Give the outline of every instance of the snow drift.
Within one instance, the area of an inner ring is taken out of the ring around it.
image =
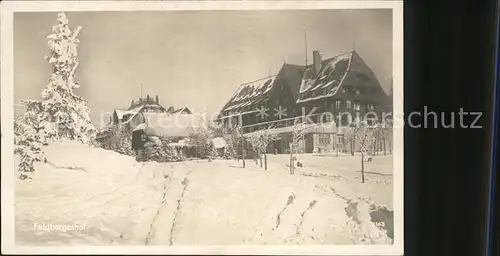
[[[111,244],[130,245],[225,245],[248,244],[252,245],[303,244],[392,244],[391,234],[386,228],[392,226],[390,203],[379,205],[389,193],[388,186],[380,191],[368,177],[363,189],[353,173],[341,170],[338,176],[319,173],[329,168],[327,164],[320,168],[318,159],[309,160],[304,156],[306,166],[293,176],[288,175],[283,164],[287,162],[286,156],[269,156],[269,173],[250,163],[243,169],[237,161],[223,160],[170,163],[137,163],[132,157],[124,156],[114,152],[65,141],[44,148],[47,163],[38,163],[32,180],[17,181],[15,198],[16,228],[16,243],[32,245],[107,245]],[[36,224],[77,224],[86,226],[84,230],[71,230],[64,232],[36,230]]]

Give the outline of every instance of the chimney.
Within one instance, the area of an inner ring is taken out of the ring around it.
[[[150,97],[148,93],[146,97],[146,102],[149,102],[150,101]]]
[[[157,94],[155,98],[157,98],[155,100],[158,105],[159,105],[159,97]]]
[[[321,55],[319,51],[315,50],[314,52],[313,50],[313,67],[314,73],[316,76],[320,72],[322,64],[322,59]]]
[[[130,107],[131,107],[135,104],[134,100],[131,100]]]

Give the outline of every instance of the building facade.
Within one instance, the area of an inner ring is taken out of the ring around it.
[[[292,132],[292,126],[297,118],[305,118],[308,133],[304,136],[303,151],[309,153],[331,151],[346,143],[343,138],[351,121],[356,118],[376,120],[381,122],[383,118],[392,112],[392,97],[385,93],[375,75],[357,52],[353,51],[330,58],[324,60],[318,51],[313,51],[313,64],[305,66],[284,63],[277,75],[241,85],[222,109],[217,120],[226,128],[241,126],[244,133],[249,134],[264,129],[268,132],[280,134],[281,139],[270,146],[269,151],[282,153],[286,152]]]

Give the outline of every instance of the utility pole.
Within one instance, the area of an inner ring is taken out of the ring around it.
[[[307,30],[305,27],[304,31],[304,35],[305,49],[305,66],[309,65],[308,64],[307,55],[308,57],[307,42]]]
[[[140,95],[139,99],[141,99],[142,101],[143,89],[143,81],[141,81],[140,84]]]

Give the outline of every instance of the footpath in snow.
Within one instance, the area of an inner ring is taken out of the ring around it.
[[[172,163],[138,163],[133,158],[110,151],[93,148],[72,142],[63,142],[45,148],[47,163],[37,163],[33,180],[16,180],[15,208],[16,220],[16,244],[21,245],[226,245],[329,244],[391,244],[393,239],[392,206],[392,162],[390,156],[374,157],[373,163],[367,163],[366,184],[360,184],[359,157],[322,155],[301,155],[298,160],[305,164],[293,176],[288,174],[285,165],[289,158],[285,155],[269,155],[268,172],[251,161],[247,161],[245,169],[237,160],[201,160]],[[48,231],[39,228],[39,224],[65,225],[80,224],[84,226],[84,230]]]

